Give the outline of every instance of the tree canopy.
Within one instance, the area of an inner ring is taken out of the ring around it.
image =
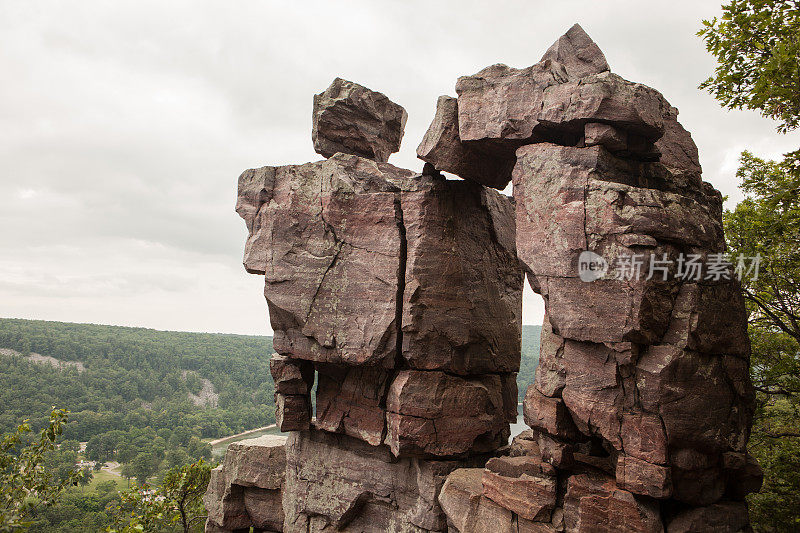
[[[707,48],[719,61],[714,74],[700,86],[707,89],[727,108],[745,108],[759,111],[765,116],[779,121],[778,129],[783,132],[797,128],[800,123],[800,19],[800,0],[734,0],[722,7],[723,13],[721,17],[703,21],[703,28],[698,32],[705,42]]]

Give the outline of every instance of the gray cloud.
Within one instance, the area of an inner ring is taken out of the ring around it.
[[[115,2],[87,1],[71,3],[51,1],[0,4],[0,175],[0,315],[194,330],[270,333],[259,278],[245,274],[240,265],[245,228],[233,211],[236,177],[246,167],[316,160],[310,138],[311,97],[339,75],[388,94],[410,112],[403,149],[391,162],[410,168],[422,168],[413,153],[434,112],[436,97],[453,93],[456,78],[500,61],[520,68],[536,62],[547,46],[576,21],[580,22],[605,52],[614,72],[656,87],[681,110],[681,119],[698,142],[706,178],[734,201],[740,198],[734,176],[738,154],[745,147],[772,158],[800,145],[800,135],[778,136],[772,123],[750,112],[726,112],[696,87],[715,65],[695,35],[702,18],[716,15],[719,1],[625,2],[621,1],[371,2]],[[541,299],[526,290],[525,323],[541,321]]]

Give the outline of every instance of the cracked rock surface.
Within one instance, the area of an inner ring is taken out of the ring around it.
[[[416,153],[426,163],[421,174],[385,163],[399,148],[406,112],[381,94],[340,78],[314,99],[314,144],[324,161],[247,170],[241,175],[236,209],[248,228],[243,264],[248,272],[263,275],[275,350],[270,367],[275,384],[277,423],[290,434],[285,448],[232,446],[222,468],[215,469],[207,498],[208,531],[231,531],[253,525],[269,532],[413,532],[484,533],[749,531],[745,495],[759,489],[763,473],[747,449],[754,403],[744,302],[736,279],[682,276],[682,258],[693,255],[705,261],[725,251],[721,194],[703,180],[697,148],[672,106],[658,91],[613,74],[600,48],[575,24],[534,65],[519,70],[499,63],[457,80],[454,97],[440,96],[432,122]],[[538,369],[523,401],[524,422],[530,427],[507,446],[510,424],[517,416],[516,374],[520,366],[522,288],[525,278],[546,303]],[[585,251],[605,260],[605,270],[586,279],[578,267]],[[636,256],[646,259],[620,275],[613,268]],[[513,198],[499,193],[512,181]],[[446,180],[439,170],[464,178]]]

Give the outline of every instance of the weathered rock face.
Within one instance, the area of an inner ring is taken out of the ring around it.
[[[442,531],[446,525],[436,498],[445,474],[460,466],[485,463],[488,456],[507,444],[510,421],[516,420],[516,373],[520,362],[522,272],[516,254],[514,206],[511,198],[473,182],[445,180],[438,172],[413,173],[382,162],[398,147],[406,113],[379,94],[338,79],[326,92],[315,97],[315,146],[328,159],[312,163],[248,170],[240,177],[237,209],[249,229],[244,262],[248,272],[263,274],[274,337],[271,370],[275,384],[276,418],[282,431],[303,432],[289,443],[289,465],[295,465],[285,502],[287,530],[315,531],[331,527],[352,531]],[[340,471],[326,461],[332,453],[342,461]],[[374,474],[345,472],[362,464]],[[316,413],[312,413],[311,392],[316,379]],[[252,494],[248,500],[257,503],[262,494]]]
[[[592,74],[609,71],[610,68],[602,51],[578,24],[575,24],[546,51],[540,61],[552,60],[563,65],[570,77],[582,78]]]
[[[518,370],[522,279],[516,258],[513,205],[507,197],[479,186],[421,175],[354,156],[339,154],[319,163],[245,172],[240,180],[239,210],[251,231],[244,263],[250,272],[264,272],[276,352],[289,357],[323,363],[394,367],[398,356],[398,325],[403,331],[402,355],[412,368],[445,370],[456,373],[511,372]],[[270,180],[254,179],[269,173]]]
[[[471,452],[483,453],[495,450],[506,443],[509,435],[509,423],[516,419],[516,410],[513,401],[516,397],[516,382],[512,379],[503,380],[498,374],[466,379],[437,371],[399,371],[392,384],[386,402],[388,431],[386,441],[396,456],[432,455],[443,456],[453,456]],[[504,387],[514,387],[504,395]]]
[[[384,95],[352,82],[337,77],[325,91],[314,96],[312,137],[316,152],[326,157],[330,157],[339,152],[356,155],[379,162],[386,162],[391,154],[399,151],[407,116],[405,109],[390,100]]]
[[[572,29],[547,51],[541,62],[524,70],[495,65],[457,82],[458,99],[440,99],[439,111],[417,154],[435,167],[487,185],[504,187],[501,161],[515,160],[512,176],[515,203],[517,252],[533,289],[544,297],[546,312],[535,382],[525,394],[524,416],[533,433],[512,443],[512,455],[554,469],[554,494],[544,499],[539,478],[497,473],[504,459],[491,460],[482,479],[483,494],[504,510],[490,512],[499,523],[518,525],[521,518],[544,524],[560,511],[567,531],[672,531],[746,530],[747,518],[743,497],[760,487],[760,470],[746,452],[753,407],[753,390],[748,376],[749,354],[744,303],[738,283],[727,276],[693,275],[686,259],[710,263],[725,250],[719,193],[702,180],[696,145],[677,119],[678,112],[657,91],[611,74],[602,53],[578,26]],[[460,531],[481,531],[477,518],[481,500],[475,476],[461,478],[442,493],[452,526]],[[493,166],[474,175],[462,168],[473,154],[483,154]]]
[[[389,531],[446,531],[446,519],[436,499],[447,474],[470,461],[432,461],[414,458],[396,458],[386,446],[371,446],[360,440],[317,430],[306,432],[292,432],[287,445],[287,472],[283,503],[286,516],[284,531],[302,533],[334,530],[367,533],[381,533]],[[482,464],[487,458],[476,457],[472,462]]]
[[[438,170],[455,174],[463,178],[491,187],[502,189],[509,183],[515,160],[511,154],[490,154],[479,152],[469,145],[461,142],[458,121],[458,99],[447,96],[440,96],[437,102],[436,114],[417,151],[418,157],[434,166]]]
[[[406,112],[380,94],[339,78],[314,101],[314,142],[326,161],[249,170],[240,176],[237,209],[249,229],[244,262],[246,270],[263,275],[277,353],[271,361],[278,426],[290,432],[282,507],[275,503],[276,475],[266,470],[256,476],[244,450],[214,473],[209,499],[209,528],[235,529],[252,523],[273,531],[282,512],[284,532],[579,532],[744,531],[749,528],[744,496],[760,487],[762,471],[746,450],[753,408],[745,309],[738,283],[724,276],[691,275],[724,252],[721,195],[702,179],[696,145],[677,119],[678,113],[658,91],[614,75],[597,45],[576,24],[535,65],[521,70],[498,64],[457,80],[457,98],[440,97],[433,122],[416,153],[427,163],[421,175],[384,163],[399,147]],[[524,401],[526,431],[505,447],[516,411],[523,273],[545,302],[539,366]],[[514,199],[496,192],[513,180]],[[447,180],[437,171],[451,172],[466,180]],[[310,395],[316,379],[316,414]]]
[[[286,437],[276,436],[264,436],[230,444],[222,465],[212,470],[211,479],[204,501],[208,514],[206,531],[220,533],[253,527],[266,531],[283,532],[283,522],[282,491],[284,486],[286,462]]]

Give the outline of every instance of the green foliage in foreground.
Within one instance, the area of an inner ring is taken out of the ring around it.
[[[58,479],[55,472],[46,465],[47,453],[55,450],[56,440],[62,433],[67,417],[67,411],[52,409],[47,426],[42,429],[38,438],[31,441],[25,438],[32,432],[30,426],[26,420],[13,432],[3,436],[0,442],[0,532],[19,531],[30,526],[32,517],[37,509],[49,506],[56,502],[67,487],[78,483],[81,478],[81,471],[71,471],[62,479]]]
[[[800,531],[800,150],[785,154],[781,161],[766,161],[747,152],[743,153],[737,174],[746,197],[734,210],[725,212],[725,228],[730,254],[762,257],[758,278],[746,277],[743,283],[749,314],[749,333],[752,345],[751,375],[757,392],[757,404],[749,451],[759,460],[765,474],[764,485],[760,493],[748,496],[753,526],[758,531]],[[729,109],[751,108],[779,122],[778,130],[783,133],[800,126],[800,2],[796,0],[732,0],[724,5],[722,18],[703,22],[703,28],[699,33],[718,62],[715,74],[701,85]]]
[[[178,530],[185,533],[202,530],[204,524],[205,510],[202,500],[209,483],[211,471],[211,465],[201,460],[195,463],[171,469],[165,475],[160,486],[151,489],[146,485],[122,494],[121,502],[116,509],[115,525],[107,530],[112,533],[157,532],[170,532]]]
[[[757,279],[746,277],[743,284],[749,310],[749,335],[752,343],[751,376],[757,391],[757,408],[749,450],[759,461],[765,473],[764,485],[760,493],[749,496],[753,524],[760,531],[797,531],[800,527],[800,202],[790,197],[779,197],[789,178],[781,163],[762,160],[745,151],[738,173],[746,198],[731,211],[725,212],[725,227],[731,254],[760,255],[762,259]]]

